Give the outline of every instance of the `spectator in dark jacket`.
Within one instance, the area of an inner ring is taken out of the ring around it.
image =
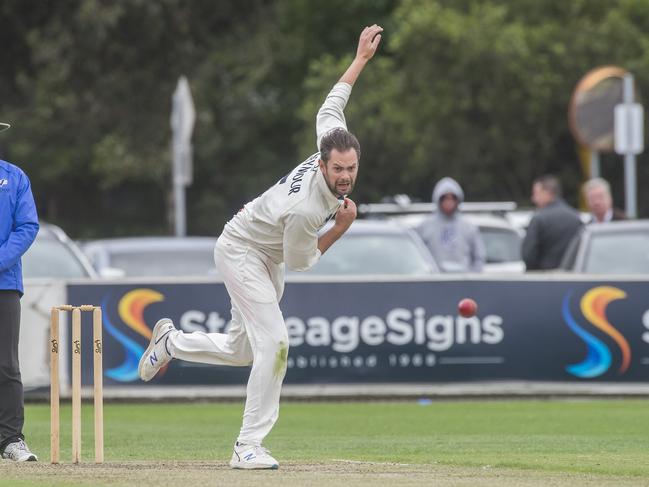
[[[623,211],[613,207],[613,202],[609,184],[604,178],[592,178],[583,185],[583,194],[587,205],[591,214],[591,220],[587,223],[601,223],[610,221],[625,220],[626,216]]]
[[[34,461],[38,458],[30,451],[25,442],[22,429],[24,421],[23,392],[18,356],[18,350],[20,322],[20,299],[23,293],[21,257],[31,245],[39,228],[36,210],[29,179],[20,168],[0,159],[0,451],[2,458],[18,461]],[[0,131],[8,128],[8,124],[0,124]]]
[[[530,222],[522,246],[522,255],[528,270],[545,270],[558,268],[567,246],[582,226],[579,214],[576,210],[565,203],[561,196],[561,188],[559,180],[555,176],[546,175],[534,180],[532,191],[532,200],[538,209]]]

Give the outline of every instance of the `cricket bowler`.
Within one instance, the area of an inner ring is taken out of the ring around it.
[[[288,333],[279,304],[284,288],[284,265],[294,271],[306,271],[316,264],[323,253],[343,235],[356,218],[356,204],[346,196],[353,190],[359,168],[360,146],[355,136],[348,132],[344,113],[353,85],[369,60],[374,56],[380,43],[382,28],[376,24],[364,28],[360,36],[355,58],[327,96],[317,115],[316,122],[318,151],[300,164],[260,196],[250,202],[226,224],[215,246],[215,264],[230,296],[232,321],[227,333],[184,332],[176,329],[170,319],[163,318],[155,325],[150,343],[139,363],[139,377],[145,381],[151,380],[161,367],[173,359],[219,365],[252,366],[247,386],[242,428],[234,445],[230,466],[237,469],[277,469],[279,464],[262,445],[278,418],[281,386],[286,372],[288,349]],[[317,234],[330,218],[335,219],[332,227],[322,235]]]

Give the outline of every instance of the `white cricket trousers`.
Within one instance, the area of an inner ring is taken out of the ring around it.
[[[170,338],[172,356],[181,360],[219,365],[242,366],[252,365],[247,387],[247,394],[242,425],[238,441],[245,444],[260,445],[278,419],[281,387],[286,371],[288,351],[288,334],[279,305],[284,286],[283,268],[246,243],[222,235],[217,241],[214,253],[216,267],[222,278],[231,299],[232,320],[228,333],[180,332]]]

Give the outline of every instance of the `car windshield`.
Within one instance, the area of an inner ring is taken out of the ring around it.
[[[126,276],[145,276],[149,277],[182,276],[216,275],[216,271],[213,256],[213,247],[189,249],[156,249],[115,253],[110,255],[110,266],[124,270]]]
[[[649,233],[635,232],[624,234],[620,233],[602,234],[594,234],[591,239],[584,266],[584,272],[591,273],[614,274],[649,274]]]
[[[414,275],[431,273],[431,266],[426,260],[413,240],[406,234],[348,234],[342,238],[326,252],[315,266],[304,274],[329,275],[365,275],[369,274],[384,275]]]
[[[480,232],[484,242],[486,250],[486,263],[500,263],[517,261],[521,260],[521,239],[517,233],[509,230],[497,228],[481,227]]]
[[[26,278],[82,278],[89,277],[88,273],[73,252],[63,243],[57,239],[52,237],[39,234],[32,245],[23,257],[22,261],[23,265],[23,276]]]

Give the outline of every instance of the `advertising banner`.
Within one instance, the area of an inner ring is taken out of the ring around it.
[[[649,283],[636,281],[560,281],[550,280],[491,281],[355,282],[336,283],[288,282],[281,305],[289,335],[288,370],[285,383],[321,383],[440,382],[495,380],[641,382],[649,379]],[[70,304],[101,304],[104,314],[104,357],[105,385],[146,385],[137,378],[137,365],[157,320],[167,316],[184,332],[224,333],[230,320],[230,301],[221,282],[169,284],[96,284],[67,286]],[[152,384],[244,384],[249,372],[249,367],[222,367],[174,360]],[[471,297],[479,303],[477,315],[468,319],[457,315],[457,302],[464,297]],[[83,353],[90,354],[90,333],[84,333]],[[91,368],[84,369],[83,383],[91,383]]]

